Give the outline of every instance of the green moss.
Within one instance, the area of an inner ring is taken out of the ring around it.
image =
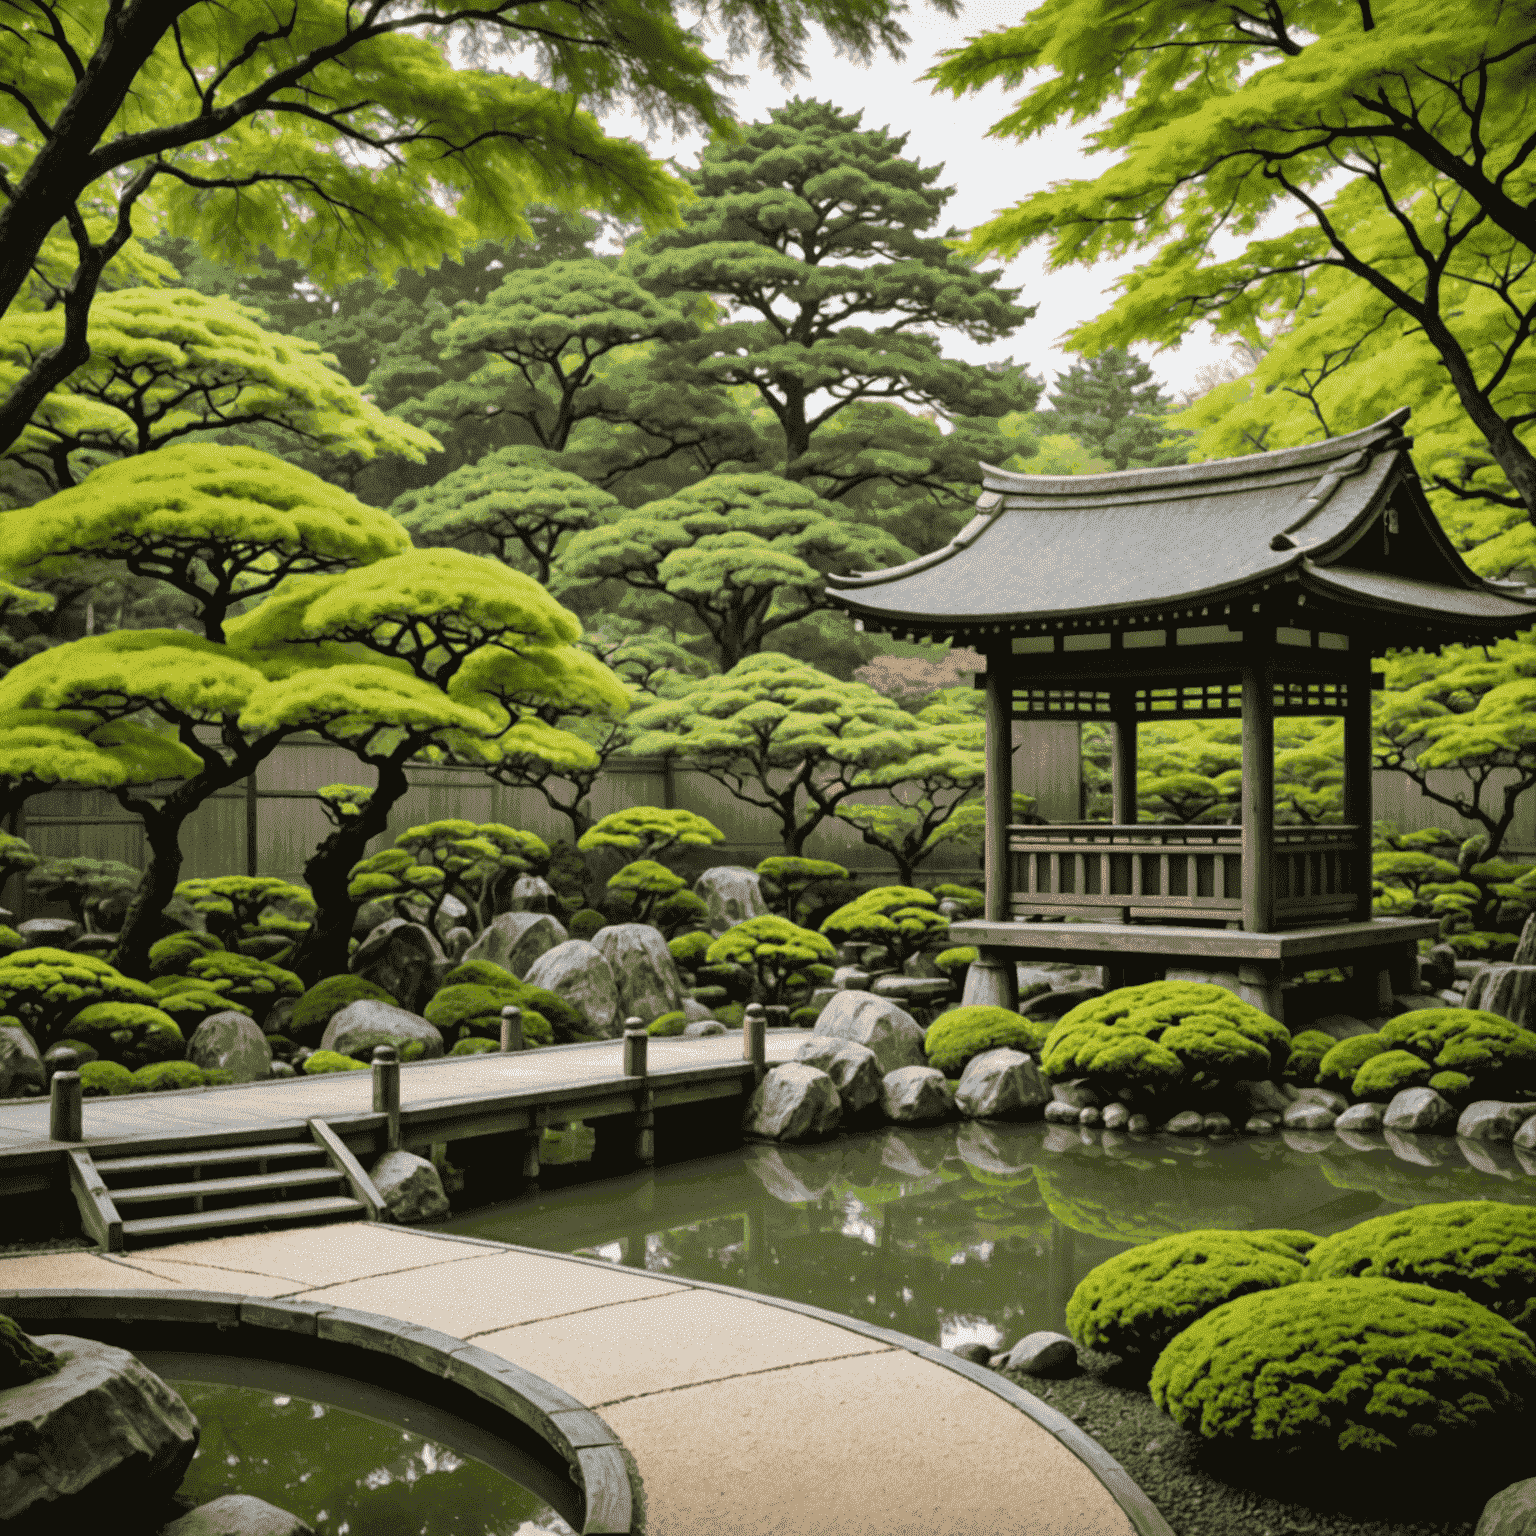
[[[812,1028],[819,1018],[822,1008],[806,1005],[792,1010],[790,1017],[790,1023],[793,1027],[802,1028]]]
[[[606,920],[601,912],[585,907],[573,913],[567,926],[571,938],[590,941],[595,933],[606,925]]]
[[[519,980],[503,967],[485,960],[470,960],[462,962],[444,975],[439,989],[461,985],[471,985],[499,990],[516,989]]]
[[[1450,1041],[1468,1030],[1481,1026],[1491,1026],[1495,1029],[1515,1027],[1500,1016],[1486,1011],[1462,1008],[1437,1008],[1409,1011],[1386,1022],[1379,1033],[1392,1049],[1410,1049],[1430,1063]]]
[[[344,1007],[358,1000],[373,1000],[398,1006],[397,1000],[379,985],[359,976],[346,974],[326,977],[304,992],[295,1006],[286,1026],[293,1038],[302,1044],[317,1045],[332,1017]]]
[[[1308,1278],[1324,1280],[1365,1277],[1409,1282],[1462,1293],[1536,1338],[1536,1208],[1491,1200],[1469,1200],[1417,1206],[1367,1220],[1322,1240],[1309,1256]]]
[[[19,950],[23,947],[23,940],[20,934],[13,928],[0,923],[0,956],[6,955]]]
[[[1391,1050],[1373,1056],[1363,1064],[1353,1079],[1349,1092],[1356,1100],[1386,1103],[1402,1089],[1427,1085],[1434,1070],[1414,1053],[1402,1050]]]
[[[296,975],[274,964],[244,954],[223,952],[205,955],[192,960],[184,967],[188,976],[241,1003],[258,1019],[262,1019],[275,1001],[282,997],[299,998],[305,989]]]
[[[973,1057],[993,1048],[1008,1047],[1022,1051],[1039,1052],[1051,1030],[1050,1024],[1027,1019],[1012,1010],[993,1006],[965,1006],[942,1013],[929,1027],[924,1036],[924,1050],[929,1065],[949,1076],[958,1076]]]
[[[963,973],[969,966],[977,961],[979,954],[978,948],[974,946],[959,946],[942,951],[935,958],[934,963],[939,970],[952,979]]]
[[[1078,1284],[1067,1305],[1066,1320],[1071,1335],[1085,1348],[1149,1361],[1191,1323],[1239,1295],[1296,1283],[1304,1278],[1307,1250],[1318,1240],[1307,1233],[1276,1230],[1252,1232],[1201,1230],[1148,1242],[1099,1264]]]
[[[511,1004],[508,992],[472,984],[456,984],[441,988],[428,1003],[424,1015],[429,1022],[447,1034],[465,1029],[480,1033],[499,1032],[502,1007]]]
[[[233,1082],[233,1075],[225,1070],[199,1068],[195,1064],[184,1061],[161,1061],[140,1068],[131,1074],[129,1092],[133,1093],[183,1090],[208,1086],[222,1086]]]
[[[1330,1036],[1318,1030],[1305,1030],[1293,1036],[1284,1070],[1284,1081],[1301,1086],[1313,1085],[1322,1060],[1338,1043]]]
[[[89,1005],[74,1016],[68,1024],[69,1036],[91,1045],[103,1059],[117,1061],[131,1070],[181,1057],[185,1050],[184,1036],[175,1019],[161,1009],[138,1003],[102,1002]]]
[[[728,1002],[714,1007],[713,1012],[716,1020],[731,1029],[744,1028],[745,1004],[738,1002]]]
[[[62,1367],[63,1361],[38,1343],[9,1316],[0,1315],[0,1391],[42,1379],[57,1373]]]
[[[302,1070],[307,1075],[320,1075],[328,1073],[368,1069],[365,1063],[331,1050],[317,1050],[304,1060]]]
[[[1472,1025],[1448,1041],[1434,1058],[1434,1065],[1439,1071],[1465,1074],[1473,1081],[1477,1096],[1507,1098],[1523,1095],[1536,1088],[1536,1034],[1505,1020]]]
[[[184,1036],[188,1037],[204,1019],[216,1013],[230,1011],[240,1012],[250,1016],[250,1009],[221,993],[189,981],[187,985],[160,998],[158,1005],[161,1011],[176,1020]]]
[[[471,961],[460,965],[446,975],[442,986],[425,1011],[425,1016],[434,1023],[433,1006],[451,990],[463,987],[480,988],[482,993],[493,993],[497,999],[495,1029],[499,1032],[499,1008],[513,1003],[523,1009],[524,1041],[533,1046],[588,1038],[583,1017],[573,1006],[551,991],[531,985],[491,962]],[[442,1007],[448,1012],[470,1007],[476,1000],[456,997]],[[486,1000],[482,994],[477,1000],[482,1011]],[[484,1011],[472,1016],[484,1019]]]
[[[207,954],[222,951],[225,946],[211,934],[190,931],[172,934],[156,942],[149,950],[151,978],[182,973],[190,962]]]
[[[476,1036],[471,1036],[460,1039],[447,1054],[454,1056],[465,1056],[499,1052],[499,1042]]]
[[[687,1013],[680,1011],[673,1011],[661,1015],[651,1022],[647,1030],[648,1034],[654,1036],[681,1036],[688,1023]]]
[[[1213,1441],[1354,1456],[1412,1449],[1422,1453],[1431,1439],[1438,1455],[1448,1450],[1442,1437],[1470,1437],[1536,1405],[1536,1353],[1522,1331],[1463,1295],[1384,1279],[1310,1281],[1239,1297],[1202,1317],[1172,1339],[1154,1364],[1150,1384],[1152,1401],[1183,1427]]]
[[[1390,1050],[1391,1044],[1380,1034],[1349,1037],[1333,1045],[1322,1058],[1317,1068],[1315,1081],[1318,1086],[1335,1092],[1348,1093],[1361,1067],[1369,1060]]]
[[[1492,961],[1510,958],[1518,946],[1519,934],[1494,931],[1465,930],[1451,935],[1443,941],[1452,947],[1459,957],[1471,960]]]
[[[1455,1106],[1462,1106],[1471,1101],[1474,1095],[1474,1081],[1463,1073],[1447,1071],[1435,1073],[1429,1080],[1428,1086]]]
[[[124,1066],[116,1062],[97,1059],[86,1062],[79,1068],[83,1097],[115,1096],[132,1091],[133,1074]]]

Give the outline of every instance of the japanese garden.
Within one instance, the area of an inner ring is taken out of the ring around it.
[[[0,1526],[31,1536],[67,1525],[147,1536],[801,1533],[1536,1536],[1536,423],[1532,16],[1502,0],[1272,0],[1260,7],[1027,0],[1009,20],[950,0],[335,5],[22,3],[0,37]],[[923,159],[921,136],[980,98],[1013,177],[969,228],[951,211],[967,155]],[[832,57],[851,70],[898,64],[926,93],[928,125],[828,98]],[[1163,361],[1197,343],[1224,349],[1176,390]],[[1110,285],[1064,330],[1074,269]],[[749,114],[732,93],[771,75],[783,99]],[[1049,169],[1070,132],[1079,175]]]

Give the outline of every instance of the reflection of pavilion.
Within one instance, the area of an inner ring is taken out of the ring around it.
[[[1281,980],[1287,972],[1334,965],[1354,967],[1367,1014],[1410,981],[1416,940],[1435,936],[1437,923],[1371,918],[1371,657],[1391,648],[1425,648],[1504,637],[1536,622],[1528,590],[1477,578],[1441,532],[1407,457],[1406,409],[1361,432],[1300,448],[1187,466],[1084,477],[1021,476],[985,466],[979,515],[945,548],[895,569],[830,579],[828,597],[860,623],[905,639],[946,637],[984,653],[987,705],[986,918],[952,927],[954,941],[979,945],[966,1000],[1015,1003],[1014,960],[1030,956],[1105,964],[1115,985],[1157,977],[1170,967],[1236,974],[1243,994],[1281,1018]],[[1142,720],[1239,717],[1243,726],[1241,826],[1168,826],[1137,821],[1136,726]],[[1109,824],[1012,826],[1012,720],[1103,721],[1115,734],[1113,816]],[[1273,723],[1277,713],[1344,719],[1344,815],[1340,825],[1276,828],[1273,813]]]

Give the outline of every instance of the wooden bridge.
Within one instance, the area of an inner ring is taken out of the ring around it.
[[[0,1101],[0,1199],[46,1191],[58,1193],[61,1213],[78,1207],[82,1229],[105,1251],[244,1227],[352,1218],[388,1220],[388,1211],[364,1168],[393,1144],[425,1154],[433,1147],[496,1134],[519,1138],[508,1169],[536,1179],[544,1129],[580,1121],[625,1136],[636,1164],[653,1160],[655,1114],[709,1101],[747,1101],[765,1065],[792,1059],[808,1032],[778,1029],[701,1038],[634,1038],[410,1063],[383,1074],[380,1068],[212,1088],[84,1100],[80,1126],[60,1128],[57,1104],[44,1099]],[[753,1059],[754,1033],[763,1054]]]

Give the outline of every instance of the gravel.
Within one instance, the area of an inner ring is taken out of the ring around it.
[[[1215,1459],[1200,1437],[1184,1430],[1155,1408],[1146,1392],[1116,1358],[1080,1350],[1081,1375],[1052,1382],[1004,1371],[1006,1377],[1071,1419],[1124,1467],[1179,1536],[1471,1536],[1484,1504],[1498,1489],[1536,1474],[1536,1450],[1526,1449],[1518,1460],[1507,1454],[1479,1473],[1459,1454],[1454,1458],[1420,1456],[1415,1464],[1430,1480],[1416,1485],[1402,1466],[1379,1478],[1331,1478],[1316,1465],[1290,1463],[1283,1474],[1257,1467],[1246,1478],[1226,1456],[1227,1481],[1208,1463]],[[1535,1442],[1529,1422],[1521,1435],[1527,1448]],[[1310,1487],[1300,1480],[1310,1472]]]

